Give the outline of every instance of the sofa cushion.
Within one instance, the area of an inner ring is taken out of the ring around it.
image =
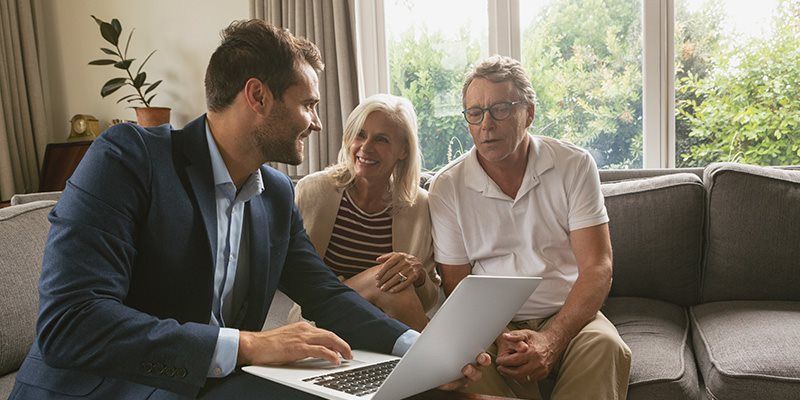
[[[621,337],[630,348],[632,355],[632,364],[628,397],[633,400],[642,399],[700,399],[698,377],[693,355],[688,341],[689,331],[688,315],[685,308],[657,300],[631,297],[610,297],[607,301],[602,311],[616,327]]]
[[[611,296],[647,297],[686,306],[697,304],[699,296],[700,263],[702,257],[704,204],[705,192],[700,177],[690,173],[680,173],[651,178],[603,184],[602,189],[610,220],[609,224],[614,256],[614,271]]]
[[[4,399],[8,399],[15,383],[16,376],[16,372],[5,375],[0,375],[0,398]]]
[[[800,399],[800,302],[762,301],[730,301],[704,304],[692,307],[690,312],[693,328],[693,342],[698,364],[709,396],[718,399]]]
[[[789,300],[800,301],[800,206],[800,171],[790,171],[771,168],[727,163],[713,164],[706,169],[704,178],[708,193],[707,234],[707,246],[702,285],[702,302],[733,300]]]
[[[33,202],[37,201],[48,200],[53,200],[57,201],[59,199],[62,192],[60,191],[54,191],[50,192],[40,192],[24,194],[18,194],[13,196],[10,200],[10,205],[19,205]]]
[[[3,255],[0,259],[0,313],[0,375],[17,370],[33,342],[38,309],[38,292],[37,287],[39,279],[44,245],[49,228],[47,215],[56,201],[41,201],[0,209],[0,251]]]

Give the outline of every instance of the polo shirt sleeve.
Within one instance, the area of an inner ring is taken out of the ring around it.
[[[464,243],[463,233],[459,224],[455,204],[455,190],[451,182],[440,180],[432,185],[429,194],[429,203],[432,225],[432,233],[434,244],[434,260],[441,264],[457,265],[468,264],[469,260]]]
[[[588,152],[582,152],[581,156],[574,171],[574,175],[568,192],[569,210],[568,222],[570,231],[574,231],[580,229],[607,223],[609,220],[604,203],[604,198],[601,192],[599,174],[594,160]]]

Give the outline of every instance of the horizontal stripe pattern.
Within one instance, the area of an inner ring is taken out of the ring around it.
[[[370,214],[359,209],[345,191],[339,206],[331,238],[323,262],[337,274],[349,278],[377,264],[376,258],[381,255],[392,252],[392,220],[389,207],[377,213]]]

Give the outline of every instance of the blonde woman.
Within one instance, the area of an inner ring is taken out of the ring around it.
[[[304,220],[305,229],[320,257],[346,284],[390,316],[420,332],[428,322],[425,312],[437,301],[440,280],[434,266],[427,192],[419,187],[420,159],[418,150],[417,121],[412,104],[404,98],[379,93],[368,98],[356,108],[347,119],[337,164],[300,180],[296,188],[296,201]],[[299,307],[294,308],[289,320],[299,320]]]

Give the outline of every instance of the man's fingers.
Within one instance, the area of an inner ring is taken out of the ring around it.
[[[308,345],[305,354],[307,357],[311,357],[323,359],[328,361],[336,365],[340,365],[340,358],[339,353],[320,345]]]
[[[476,362],[481,366],[487,366],[491,364],[491,356],[487,353],[485,352],[481,352],[476,358]]]
[[[517,367],[523,365],[529,361],[530,361],[530,355],[523,353],[514,353],[512,354],[499,355],[496,360],[497,366],[512,367]]]
[[[502,339],[503,339],[510,342],[516,342],[525,341],[528,337],[523,333],[519,331],[510,331],[512,332],[507,332],[502,334]]]
[[[315,327],[320,332],[309,340],[309,344],[320,345],[330,350],[339,354],[344,358],[348,359],[352,359],[352,352],[349,345],[342,339],[330,331],[326,331]]]

